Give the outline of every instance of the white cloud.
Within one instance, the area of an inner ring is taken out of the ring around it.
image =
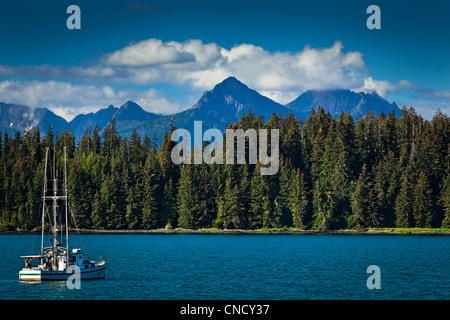
[[[357,88],[352,88],[353,91],[358,92],[375,92],[382,97],[387,98],[389,92],[409,91],[413,92],[417,91],[418,87],[412,83],[406,80],[401,80],[396,83],[392,83],[386,80],[378,80],[374,79],[370,76],[365,78],[362,86]]]
[[[391,84],[389,81],[383,80],[376,80],[371,77],[367,77],[364,81],[364,82],[362,87],[352,89],[353,91],[358,92],[375,92],[379,95],[383,97],[386,97],[386,93],[389,91],[393,91],[395,89],[395,85]]]
[[[286,104],[292,101],[298,97],[299,93],[295,91],[291,92],[286,92],[288,91],[283,92],[277,91],[269,91],[263,90],[258,92],[260,93],[260,94],[274,101],[278,102],[282,104]]]
[[[195,60],[193,55],[188,52],[181,50],[177,46],[175,42],[168,42],[164,43],[158,39],[149,39],[137,43],[133,43],[124,48],[114,52],[106,57],[106,63],[111,65],[134,66],[141,66],[174,63],[183,63]]]
[[[284,97],[285,93],[292,92],[300,93],[309,89],[352,88],[363,87],[368,72],[361,52],[344,52],[342,42],[336,41],[331,47],[318,49],[307,46],[299,52],[270,52],[252,44],[240,44],[229,49],[223,48],[215,43],[204,43],[200,40],[176,41],[164,42],[158,39],[147,39],[127,46],[100,58],[98,63],[84,67],[74,66],[0,66],[0,75],[18,77],[23,76],[66,81],[88,81],[99,84],[128,83],[142,85],[149,85],[157,83],[169,83],[177,85],[189,84],[195,89],[208,90],[228,76],[234,76],[258,91],[271,92],[277,96]]]
[[[300,52],[268,52],[261,47],[250,44],[240,44],[229,49],[223,48],[214,43],[204,43],[199,40],[190,40],[183,42],[170,41],[166,42],[156,39],[150,39],[131,44],[126,47],[104,56],[100,59],[102,66],[94,66],[103,71],[104,77],[108,78],[107,71],[111,80],[122,82],[129,82],[142,85],[163,82],[171,83],[179,85],[189,83],[195,88],[208,89],[229,76],[235,76],[256,90],[285,92],[292,91],[299,93],[309,89],[349,88],[363,85],[367,70],[362,54],[358,52],[344,52],[342,43],[338,41],[328,48],[316,49],[307,46]],[[77,70],[84,77],[89,75],[88,70]],[[94,72],[95,76],[100,73]]]
[[[430,120],[432,119],[438,109],[440,109],[444,114],[450,115],[450,102],[423,101],[425,100],[412,100],[410,101],[399,101],[398,105],[401,106],[405,105],[409,107],[413,107],[417,113],[421,115],[424,118]]]
[[[0,95],[3,102],[13,103],[25,105],[34,108],[40,108],[45,107],[69,121],[73,119],[77,114],[84,113],[95,112],[112,104],[118,107],[128,100],[133,100],[146,110],[150,112],[167,114],[174,113],[181,111],[180,103],[167,101],[159,91],[152,89],[142,92],[134,90],[124,90],[116,91],[109,86],[76,85],[65,82],[53,81],[38,81],[6,81],[0,82]]]
[[[376,92],[385,98],[392,93],[402,93],[403,97],[409,97],[424,101],[439,101],[447,105],[450,99],[450,91],[439,91],[422,88],[406,80],[402,80],[395,83],[385,80],[374,79],[365,63],[363,53],[356,51],[345,51],[342,42],[337,41],[329,47],[317,48],[306,46],[302,50],[294,52],[270,52],[261,47],[249,43],[240,44],[228,49],[222,47],[215,43],[204,43],[200,40],[174,41],[165,42],[158,39],[149,39],[127,45],[116,51],[102,56],[97,63],[86,66],[0,66],[0,76],[15,78],[15,81],[4,81],[0,83],[0,93],[3,101],[8,99],[25,105],[53,108],[68,119],[82,110],[95,110],[110,104],[119,105],[127,100],[134,100],[149,111],[160,113],[174,113],[193,104],[170,101],[158,91],[151,89],[140,91],[132,89],[122,90],[113,89],[116,84],[147,86],[160,83],[166,83],[177,86],[189,86],[192,91],[209,90],[229,76],[234,76],[262,94],[282,104],[288,103],[305,91],[311,89],[351,89],[355,91]],[[40,81],[19,81],[20,77],[44,79]],[[89,84],[71,84],[75,81]]]
[[[181,111],[187,107],[183,105],[177,101],[170,101],[165,98],[158,90],[152,89],[143,92],[139,92],[130,90],[124,91],[119,92],[118,96],[122,97],[122,104],[126,100],[131,100],[135,102],[142,107],[146,111],[155,113],[160,114],[170,114],[177,113]]]

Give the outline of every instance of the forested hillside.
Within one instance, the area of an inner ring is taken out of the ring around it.
[[[63,147],[67,147],[68,161],[70,206],[79,228],[118,229],[148,229],[163,228],[168,224],[173,227],[190,228],[256,229],[289,226],[303,229],[334,230],[346,228],[361,229],[373,227],[450,227],[450,125],[448,116],[438,111],[431,121],[425,120],[412,109],[403,108],[401,119],[392,114],[378,116],[369,112],[364,118],[354,119],[348,114],[342,113],[337,120],[320,107],[303,122],[290,113],[284,117],[275,115],[266,121],[250,112],[235,123],[229,124],[229,128],[280,129],[280,169],[276,175],[260,175],[261,165],[207,165],[176,165],[172,163],[171,152],[175,143],[170,140],[170,131],[166,134],[161,144],[157,145],[152,137],[141,137],[135,132],[128,138],[123,138],[118,134],[114,118],[101,134],[97,126],[92,132],[87,130],[78,142],[70,132],[55,133],[50,127],[46,136],[42,139],[38,128],[26,133],[16,132],[13,137],[4,132],[0,141],[0,228],[4,230],[30,230],[40,224],[40,215],[45,148],[55,149],[60,163]]]

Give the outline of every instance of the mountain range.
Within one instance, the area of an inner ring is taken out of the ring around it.
[[[354,92],[349,90],[308,90],[291,102],[285,105],[280,104],[260,94],[233,77],[229,77],[209,91],[205,92],[195,105],[181,112],[169,115],[162,115],[148,112],[132,101],[128,101],[118,108],[111,105],[94,113],[84,114],[79,115],[69,122],[45,108],[29,108],[25,106],[0,102],[0,132],[6,132],[11,135],[16,131],[24,132],[32,128],[38,127],[43,135],[51,123],[55,132],[71,129],[78,140],[88,128],[92,131],[97,124],[102,131],[112,117],[116,120],[118,132],[123,136],[128,136],[135,130],[142,136],[147,134],[150,138],[155,134],[159,142],[169,129],[171,122],[177,128],[192,130],[194,121],[202,120],[204,130],[211,128],[216,128],[223,131],[230,122],[236,121],[251,110],[255,114],[260,115],[266,120],[274,113],[284,115],[289,112],[304,120],[307,118],[311,109],[316,109],[318,105],[337,118],[341,112],[350,113],[352,117],[364,116],[371,109],[377,116],[383,112],[387,114],[393,110],[396,116],[401,116],[401,111],[395,103],[390,103],[375,93]]]
[[[137,122],[134,124],[155,120],[161,116],[153,113],[147,112],[137,104],[131,101],[127,101],[119,108],[115,107],[112,105],[106,108],[100,110],[95,113],[83,114],[77,115],[73,120],[68,123],[68,125],[76,137],[80,138],[88,127],[92,131],[97,124],[101,130],[107,125],[111,118],[114,118],[118,124],[125,122]]]
[[[51,125],[60,132],[68,127],[68,122],[63,118],[55,114],[46,108],[30,108],[25,106],[0,102],[0,132],[6,132],[12,136],[16,131],[20,131],[22,134],[32,128],[39,127],[41,132],[44,132]]]
[[[338,117],[341,111],[348,112],[354,118],[366,115],[370,109],[378,115],[383,111],[386,115],[393,110],[397,117],[401,117],[401,111],[395,102],[390,103],[376,93],[355,92],[348,90],[328,90],[324,91],[312,90],[308,90],[291,102],[285,105],[289,108],[299,113],[299,117],[303,119],[307,118],[311,109],[316,109],[318,105],[324,107],[325,111],[330,112],[333,116]]]

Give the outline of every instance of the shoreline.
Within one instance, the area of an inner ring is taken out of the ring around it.
[[[450,235],[450,229],[421,230],[413,227],[412,230],[397,228],[386,228],[382,230],[327,230],[327,231],[291,229],[261,229],[257,230],[243,229],[176,229],[152,229],[148,230],[144,229],[81,229],[79,230],[69,229],[69,233],[73,233],[92,234],[96,233],[111,234],[385,234],[412,234],[445,235]],[[18,234],[33,233],[40,233],[40,230],[14,230],[10,231],[0,231],[0,234],[14,233]]]

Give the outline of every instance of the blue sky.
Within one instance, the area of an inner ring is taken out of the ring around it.
[[[0,54],[0,101],[17,103],[35,107],[47,107],[69,120],[77,114],[95,111],[110,104],[119,105],[131,99],[149,111],[161,113],[177,112],[192,106],[204,92],[228,76],[235,76],[255,90],[283,104],[289,102],[308,89],[322,89],[343,88],[358,91],[376,91],[388,100],[413,107],[426,118],[430,119],[438,108],[450,114],[450,2],[445,0],[419,1],[285,1],[248,0],[208,1],[139,0],[123,1],[26,1],[0,4],[0,36],[2,47]],[[81,30],[70,30],[66,28],[67,6],[77,4],[81,10]],[[377,4],[381,10],[381,30],[369,30],[366,26],[367,6]]]

